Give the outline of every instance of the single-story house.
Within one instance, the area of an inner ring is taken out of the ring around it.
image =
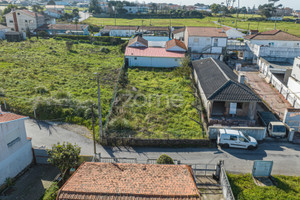
[[[6,178],[13,178],[16,176],[28,166],[32,163],[33,158],[32,149],[31,139],[26,137],[26,131],[24,122],[28,117],[23,116],[12,113],[4,112],[0,110],[0,169],[0,186],[6,182]]]
[[[0,24],[0,40],[4,40],[5,38],[5,33],[9,31],[10,29],[6,26]]]
[[[48,10],[44,11],[45,14],[53,18],[59,19],[60,18],[63,16],[63,12],[58,10],[52,9],[46,9]]]
[[[185,58],[185,54],[186,50],[185,44],[178,40],[174,39],[166,42],[152,41],[150,42],[139,36],[138,36],[131,40],[130,40],[125,52],[125,59],[129,66],[130,67],[168,67],[166,68],[173,67],[179,67],[183,58]]]
[[[211,58],[207,58],[205,59],[197,60],[192,62],[195,81],[204,106],[207,112],[207,117],[210,125],[216,124],[229,125],[242,125],[251,126],[255,125],[255,120],[257,108],[257,103],[262,101],[245,83],[245,76],[238,76],[233,72],[231,68],[221,61]]]
[[[88,26],[89,25],[83,24],[46,24],[37,29],[37,31],[46,31],[48,34],[53,35],[65,34],[72,35],[89,35]]]
[[[190,166],[186,165],[169,165],[147,164],[123,163],[111,163],[85,162],[80,166],[58,192],[56,200],[94,199],[137,200],[137,199],[144,200],[200,200],[201,198],[195,182],[193,172]]]
[[[137,31],[138,27],[139,26],[118,26],[106,25],[100,32],[102,36],[105,35],[111,36],[114,37],[131,37],[135,35]]]

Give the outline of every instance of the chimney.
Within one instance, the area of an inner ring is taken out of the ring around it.
[[[246,79],[245,75],[241,74],[242,73],[239,73],[238,80],[239,83],[244,84],[245,84]]]

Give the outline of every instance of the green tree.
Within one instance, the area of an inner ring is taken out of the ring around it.
[[[79,10],[80,9],[76,8],[72,10],[73,17],[78,18],[79,18]]]
[[[77,165],[78,165],[79,157],[79,156],[81,149],[77,144],[73,145],[70,143],[65,143],[65,142],[62,144],[58,143],[57,145],[53,145],[52,149],[47,151],[49,156],[48,162],[59,168],[59,169],[63,175],[64,176],[66,172],[69,168],[74,167]]]
[[[50,0],[47,4],[48,5],[56,5],[55,1],[54,0]]]
[[[3,10],[3,15],[10,13],[12,10],[13,9],[18,9],[18,6],[16,5],[10,4],[7,6],[8,7]]]
[[[101,12],[101,7],[99,5],[97,0],[90,0],[89,11],[90,12],[94,14],[100,14]]]
[[[217,14],[221,11],[221,5],[217,4],[213,3],[215,4],[212,4],[210,8],[211,8],[212,13]]]
[[[157,159],[156,163],[157,161],[157,164],[174,164],[174,163],[173,159],[169,156],[165,154],[163,154]]]
[[[32,5],[32,11],[35,12],[39,12],[39,13],[43,11],[43,7],[42,7],[39,5]]]

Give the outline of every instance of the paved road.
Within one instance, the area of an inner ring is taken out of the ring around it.
[[[84,12],[80,11],[79,13],[80,19],[79,17],[79,22],[81,22],[89,18],[90,16],[91,15],[87,12]]]
[[[166,153],[175,159],[181,160],[182,163],[194,164],[198,163],[209,164],[216,164],[218,160],[225,160],[225,166],[228,171],[238,173],[250,173],[251,171],[254,160],[274,160],[273,174],[296,175],[300,175],[300,145],[292,144],[285,142],[268,141],[259,145],[258,149],[253,151],[234,149],[202,148],[125,148],[123,147],[107,148],[97,145],[97,152],[100,152],[103,157],[119,157],[138,158],[139,161],[145,161],[148,159],[157,159],[161,153]],[[92,141],[85,137],[64,129],[55,125],[51,126],[44,123],[40,124],[32,120],[26,120],[26,128],[28,136],[32,138],[33,147],[42,147],[51,148],[52,145],[58,142],[68,141],[72,143],[76,143],[82,147],[82,155],[93,155],[93,150]]]

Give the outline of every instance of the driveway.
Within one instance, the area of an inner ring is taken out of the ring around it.
[[[165,153],[169,155],[174,159],[181,160],[182,163],[193,164],[199,163],[204,164],[215,164],[220,160],[224,160],[226,169],[231,172],[238,173],[251,173],[252,166],[254,160],[274,160],[273,174],[294,175],[300,175],[300,146],[286,142],[280,142],[269,140],[259,145],[258,149],[253,151],[237,149],[202,148],[151,148],[143,147],[139,148],[123,147],[108,147],[104,148],[100,145],[97,145],[97,152],[101,153],[102,157],[119,157],[136,158],[142,163],[148,159],[157,159],[161,154]],[[29,137],[32,137],[32,143],[35,148],[50,148],[54,143],[66,141],[77,144],[82,148],[81,155],[93,155],[93,142],[86,137],[74,132],[65,129],[57,125],[49,125],[45,123],[39,122],[30,119],[25,121],[26,130]]]
[[[282,120],[283,119],[286,108],[290,108],[292,107],[288,101],[273,87],[265,81],[261,74],[258,72],[244,72],[242,73],[246,75],[248,82],[248,83],[251,87],[268,105],[281,119]]]

